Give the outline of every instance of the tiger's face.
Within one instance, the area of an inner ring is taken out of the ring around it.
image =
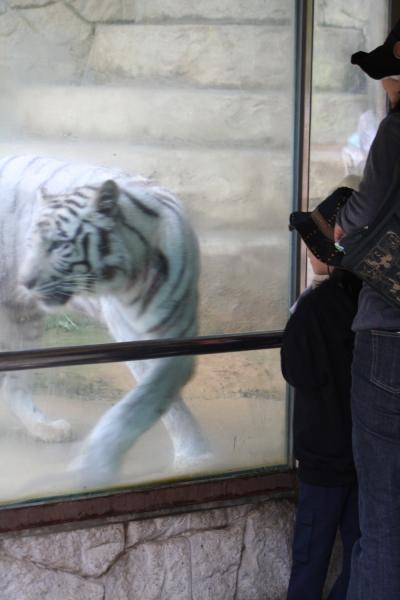
[[[98,188],[94,186],[80,187],[71,194],[52,196],[41,193],[41,209],[30,242],[25,263],[22,267],[20,281],[40,303],[49,308],[63,305],[76,293],[99,293],[105,290],[115,290],[123,284],[128,272],[127,260],[128,252],[118,232],[118,188],[114,181],[107,181]]]

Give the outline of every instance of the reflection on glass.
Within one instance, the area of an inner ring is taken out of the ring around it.
[[[341,184],[346,176],[352,176],[344,183],[351,187],[357,185],[358,179],[362,174],[369,148],[375,135],[378,124],[385,111],[384,93],[379,82],[371,80],[360,69],[350,63],[350,58],[353,53],[359,50],[369,51],[382,43],[388,32],[388,1],[377,3],[369,0],[363,4],[361,11],[359,3],[335,1],[327,3],[323,0],[316,0],[315,5],[313,72],[310,173],[310,203],[314,206]]]
[[[160,420],[142,436],[126,454],[119,470],[113,473],[113,485],[103,486],[107,488],[160,482],[287,464],[285,385],[280,372],[279,350],[268,350],[198,357],[196,374],[184,389],[184,398],[207,445],[208,452],[183,454],[174,462],[173,444],[167,430],[173,433],[167,419],[164,423]],[[133,380],[125,364],[114,364],[38,370],[33,373],[34,401],[53,420],[63,419],[71,425],[71,439],[58,443],[44,442],[33,438],[13,416],[6,405],[2,405],[0,419],[1,426],[0,447],[3,457],[0,480],[0,499],[3,503],[85,492],[97,487],[81,478],[74,469],[81,455],[85,440],[95,424],[133,385]],[[187,437],[187,429],[178,433]]]

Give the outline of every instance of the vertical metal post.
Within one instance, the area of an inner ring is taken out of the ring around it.
[[[293,171],[293,210],[308,210],[309,183],[310,147],[312,89],[313,41],[314,19],[314,0],[298,0],[296,4],[295,27],[295,47],[294,108]],[[305,284],[306,278],[306,257],[305,250],[301,247],[299,239],[295,239],[292,244],[291,261],[290,302],[293,303]],[[288,405],[287,436],[288,444],[287,448],[289,463],[293,467],[293,444],[291,424],[292,420],[294,399],[293,390],[288,390],[287,401]]]
[[[294,107],[294,114],[295,130],[293,142],[293,210],[307,210],[309,197],[310,140],[311,132],[312,84],[314,12],[314,0],[301,0],[296,3],[296,16],[295,69],[294,88],[295,92]],[[300,243],[297,237],[297,242],[292,245],[292,271],[294,276],[291,288],[291,300],[294,301],[306,280],[305,271],[305,252],[301,250]]]
[[[390,26],[393,26],[400,18],[400,4],[399,0],[390,0],[389,12]]]

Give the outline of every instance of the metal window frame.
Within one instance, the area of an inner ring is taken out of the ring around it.
[[[389,11],[390,27],[394,26],[396,22],[400,19],[400,3],[396,0],[391,0],[390,2]]]
[[[310,155],[311,133],[312,95],[313,40],[314,24],[314,0],[303,0],[296,3],[296,40],[295,44],[296,62],[294,87],[295,91],[295,101],[294,112],[295,130],[293,142],[293,188],[292,195],[293,199],[292,210],[308,211],[309,195]],[[292,305],[306,285],[306,274],[307,260],[305,246],[301,244],[299,236],[295,237],[291,249],[291,262],[290,301]],[[294,467],[292,423],[295,398],[295,390],[287,385],[287,451],[290,467]]]
[[[170,482],[164,485],[144,485],[124,490],[77,496],[56,498],[9,505],[0,508],[0,532],[3,533],[48,526],[76,523],[139,518],[161,514],[195,510],[264,498],[272,495],[287,496],[293,495],[296,485],[292,454],[291,420],[293,401],[292,395],[288,392],[287,451],[289,464],[272,468],[258,469],[198,479]],[[83,364],[126,361],[191,354],[195,355],[277,348],[281,345],[282,331],[199,337],[185,339],[103,344],[0,353],[0,371],[45,368]],[[293,157],[293,210],[306,208],[308,201],[309,157],[310,141],[312,56],[313,13],[314,0],[298,0],[296,4],[295,25],[296,29],[295,44],[294,116]],[[294,300],[305,281],[305,256],[296,243],[291,256],[292,272],[290,280],[290,298]]]
[[[123,487],[86,494],[79,494],[7,504],[0,508],[0,533],[8,533],[22,530],[77,523],[81,525],[102,520],[125,520],[220,506],[225,506],[255,499],[261,499],[272,496],[293,495],[296,485],[296,477],[289,464],[279,466],[260,468],[199,478],[170,480],[163,483]],[[198,355],[280,348],[282,331],[201,337],[178,340],[155,340],[139,342],[115,343],[0,353],[0,371],[35,369],[85,364],[114,362],[184,355]]]
[[[55,498],[45,503],[32,503],[20,504],[0,510],[0,533],[4,534],[41,528],[69,526],[77,523],[81,527],[108,522],[117,522],[218,508],[254,501],[261,501],[273,497],[294,497],[297,485],[297,478],[294,471],[278,467],[271,472],[260,470],[191,481],[173,482],[166,485],[156,485],[140,486],[125,491],[69,497]]]

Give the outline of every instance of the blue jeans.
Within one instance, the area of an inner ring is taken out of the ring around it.
[[[329,595],[329,600],[345,600],[350,573],[351,554],[353,546],[360,534],[358,522],[358,503],[357,484],[334,487],[324,487],[300,482],[299,499],[297,510],[293,544],[293,556],[292,567],[287,596],[287,600],[320,600],[337,531],[339,530],[343,544],[343,562],[342,571],[335,583]]]
[[[354,353],[352,395],[353,437],[353,449],[359,485],[359,505],[361,538],[355,545],[353,550],[350,581],[347,600],[400,600],[400,334],[382,331],[370,332],[364,331],[357,333]]]

